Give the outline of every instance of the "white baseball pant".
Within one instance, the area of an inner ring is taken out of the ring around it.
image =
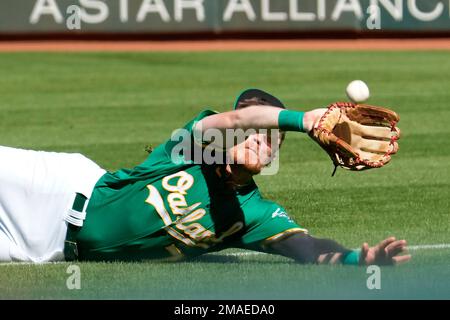
[[[64,243],[67,231],[66,213],[72,208],[75,195],[78,191],[89,198],[96,182],[106,172],[92,161],[79,153],[62,153],[26,150],[0,146],[0,262],[22,261],[38,263],[52,261],[64,260]]]

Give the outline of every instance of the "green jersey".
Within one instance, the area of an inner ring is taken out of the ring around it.
[[[178,154],[185,161],[174,161],[173,151],[180,142],[172,139],[156,147],[143,163],[132,169],[123,169],[113,173],[107,173],[97,182],[86,210],[87,214],[84,224],[77,235],[79,260],[136,260],[191,257],[232,247],[263,251],[263,244],[280,238],[292,232],[306,232],[287,215],[283,207],[262,197],[254,181],[238,190],[228,187],[217,166],[197,163],[186,154]],[[192,129],[195,123],[214,112],[207,110],[201,113],[184,127],[184,132],[188,134],[194,148],[202,147],[196,144],[192,136]]]

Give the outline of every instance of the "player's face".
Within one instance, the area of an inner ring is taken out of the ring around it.
[[[252,174],[252,175],[260,173],[263,168],[271,163],[275,156],[284,138],[284,133],[280,133],[278,130],[274,130],[266,134],[260,133],[256,133],[249,135],[245,141],[233,147],[231,151],[233,163],[238,164],[246,171]]]

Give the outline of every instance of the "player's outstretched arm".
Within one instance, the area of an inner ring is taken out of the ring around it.
[[[308,132],[312,129],[315,122],[322,116],[326,109],[316,109],[306,112],[295,111],[269,106],[257,105],[259,106],[250,106],[242,109],[220,113],[206,117],[196,124],[195,130],[205,132],[210,129],[217,129],[225,132],[226,129],[240,129],[244,130],[253,129],[279,129],[285,131],[295,131]]]
[[[405,262],[410,260],[411,255],[400,255],[406,252],[406,240],[397,240],[393,237],[384,240],[373,247],[369,247],[367,243],[363,244],[361,250],[355,251],[346,248],[332,240],[315,238],[309,235],[299,233],[274,243],[268,246],[267,251],[271,253],[278,254],[291,258],[301,263],[332,264],[367,265],[394,265]]]

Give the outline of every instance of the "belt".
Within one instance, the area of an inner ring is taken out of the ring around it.
[[[68,223],[68,227],[64,247],[64,255],[66,261],[72,261],[78,259],[78,248],[76,240],[77,235],[81,228],[86,217],[85,206],[87,199],[87,197],[80,193],[76,193],[74,201],[72,207],[69,211],[69,213],[65,219]]]

